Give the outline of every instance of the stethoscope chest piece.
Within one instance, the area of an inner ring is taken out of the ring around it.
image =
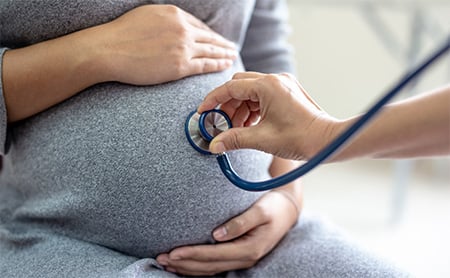
[[[203,113],[199,114],[195,111],[191,112],[187,118],[185,125],[185,131],[187,139],[194,149],[201,153],[210,155],[209,149],[209,145],[213,138],[222,132],[227,130],[232,127],[231,121],[227,115],[221,110],[213,109],[215,110],[210,110]]]

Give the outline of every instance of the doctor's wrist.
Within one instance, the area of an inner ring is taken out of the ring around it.
[[[310,160],[321,151],[340,134],[341,127],[342,123],[338,120],[326,114],[322,114],[317,116],[306,129],[303,129],[298,137],[298,154],[302,156],[306,160]]]
[[[345,120],[338,120],[330,125],[326,133],[326,140],[322,148],[326,147],[328,145],[349,128],[353,124],[355,119],[347,119]],[[326,160],[326,164],[327,163],[335,162],[345,160],[351,143],[354,138],[339,148],[339,150]]]

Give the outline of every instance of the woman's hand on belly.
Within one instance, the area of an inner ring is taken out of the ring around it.
[[[3,76],[4,94],[9,122],[17,121],[38,113],[76,94],[86,88],[95,84],[110,81],[115,81],[137,85],[152,85],[180,79],[187,76],[224,70],[230,67],[238,55],[234,44],[212,30],[205,24],[190,14],[172,5],[145,5],[131,10],[113,21],[76,32],[54,39],[35,44],[27,47],[6,51],[3,61]]]
[[[139,85],[152,85],[175,80],[192,75],[220,71],[230,67],[238,55],[234,44],[212,30],[204,23],[192,15],[172,5],[146,5],[134,9],[100,28],[98,34],[100,38],[98,55],[102,56],[108,70],[108,81],[117,81]]]
[[[186,246],[177,248],[168,253],[161,254],[157,257],[157,261],[166,268],[167,271],[175,272],[183,275],[206,276],[233,270],[249,268],[253,266],[262,258],[276,246],[298,219],[299,212],[297,207],[292,205],[292,200],[281,194],[270,192],[263,196],[257,201],[246,211],[240,215],[235,217],[215,230],[213,236],[219,243],[211,245],[206,245]]]

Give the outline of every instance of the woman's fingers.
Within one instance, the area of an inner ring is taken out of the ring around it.
[[[171,266],[165,270],[176,272],[184,275],[197,276],[209,276],[217,274],[222,272],[239,269],[248,268],[254,265],[254,261],[244,261],[240,260],[228,261],[214,261],[204,262],[192,260],[183,260],[179,261],[171,261]]]
[[[209,245],[201,245],[185,246],[174,249],[169,255],[170,261],[191,260],[206,262],[218,261],[222,261],[243,260],[248,257],[251,252],[253,248],[250,242],[240,239],[238,239],[231,242]]]
[[[187,22],[196,27],[207,31],[212,31],[210,27],[199,19],[197,18],[193,15],[177,7],[176,7],[185,18],[187,21]]]
[[[233,60],[229,59],[217,58],[218,59],[210,58],[194,58],[196,59],[191,59],[188,63],[186,70],[189,73],[184,75],[190,75],[215,72],[227,69],[228,68],[233,64]]]
[[[235,50],[212,44],[204,43],[195,43],[193,51],[192,58],[224,58],[234,60],[238,57],[239,54]]]
[[[157,261],[168,271],[186,275],[201,276],[207,276],[231,270],[242,269],[252,267],[274,247],[288,230],[291,225],[289,218],[279,217],[285,213],[285,205],[292,209],[290,201],[278,194],[266,194],[241,215],[235,217],[216,229],[213,233],[214,238],[220,242],[213,244],[186,246],[176,248],[168,254],[161,254],[157,257]]]
[[[235,59],[240,55],[236,50],[235,44],[212,30],[205,24],[190,14],[185,12],[183,12],[188,22],[192,25],[191,28],[187,28],[191,33],[191,43],[190,48],[191,56],[188,62],[187,69],[190,74],[194,74],[209,73],[224,70],[230,67]]]
[[[259,206],[252,206],[247,210],[243,213],[233,218],[224,224],[220,226],[213,231],[213,236],[215,240],[220,241],[226,241],[238,238],[243,235],[250,231],[256,227],[263,225],[268,221],[265,215],[262,210]]]
[[[210,29],[208,26],[192,15],[172,5],[143,5],[126,13],[110,23],[102,25],[101,35],[96,36],[98,49],[105,49],[100,57],[104,58],[105,81],[116,81],[138,85],[151,85],[176,80],[188,76],[225,70],[232,66],[233,62],[239,55],[235,50],[235,45],[224,37]],[[148,65],[164,65],[160,67]]]
[[[228,40],[221,35],[211,30],[195,29],[194,38],[196,43],[206,43],[215,45],[230,49],[236,49],[236,45],[232,42]]]

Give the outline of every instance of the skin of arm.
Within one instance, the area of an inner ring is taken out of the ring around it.
[[[8,117],[8,122],[18,121],[44,110],[76,94],[89,86],[106,81],[115,81],[138,85],[151,85],[179,79],[190,75],[223,70],[231,66],[237,55],[233,43],[219,35],[193,16],[172,5],[145,5],[134,9],[108,23],[85,29],[71,34],[18,49],[7,50],[3,58],[3,76],[4,94]],[[162,69],[150,66],[157,64],[169,65]]]
[[[404,158],[450,154],[450,86],[442,88],[401,101],[386,106],[375,119],[371,122],[340,152],[335,156],[331,158],[331,162],[363,157],[374,158]],[[334,137],[339,134],[360,117],[354,117],[337,123],[329,137]]]
[[[270,192],[278,192],[288,199],[295,210],[295,213],[293,212],[288,215],[285,215],[285,218],[288,218],[290,223],[292,223],[291,226],[296,222],[300,215],[303,207],[303,188],[299,179],[293,182],[279,188],[271,190]],[[269,171],[272,178],[277,177],[297,168],[300,164],[296,161],[284,159],[274,156]]]
[[[198,109],[199,113],[221,104],[221,109],[232,115],[233,125],[237,127],[220,134],[211,142],[210,149],[214,154],[228,150],[240,148],[254,148],[286,158],[301,160],[308,160],[329,143],[356,120],[358,116],[343,120],[339,120],[329,115],[318,106],[296,79],[288,74],[272,75],[246,72],[236,74],[232,80],[217,88],[207,96]],[[407,158],[450,154],[450,85],[426,93],[388,105],[341,150],[326,162],[333,162],[364,157],[373,158]]]

